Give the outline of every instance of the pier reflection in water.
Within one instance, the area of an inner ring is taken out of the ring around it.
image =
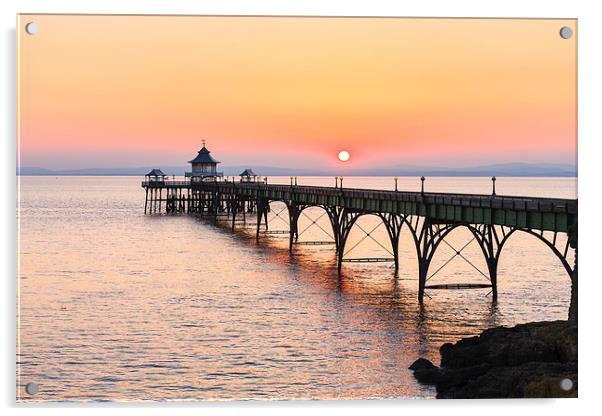
[[[207,398],[315,398],[434,397],[434,390],[417,384],[407,368],[419,355],[437,362],[440,343],[475,334],[486,327],[538,320],[565,319],[568,308],[571,284],[560,262],[548,254],[546,246],[527,236],[517,236],[508,243],[500,263],[498,304],[493,304],[486,290],[432,290],[422,306],[417,301],[417,264],[409,233],[401,231],[400,268],[397,277],[389,264],[346,264],[339,279],[334,251],[328,246],[299,245],[289,254],[287,236],[265,235],[256,243],[252,223],[231,233],[228,223],[221,226],[189,216],[143,216],[138,178],[21,177],[18,379],[20,386],[33,381],[41,386],[34,400],[119,400]],[[498,193],[575,198],[576,179],[498,179]],[[429,178],[430,191],[487,193],[491,182],[482,178]],[[462,259],[454,259],[434,279],[438,282],[479,281],[479,274]],[[392,186],[391,178],[345,178],[349,186],[388,189]],[[383,255],[383,248],[373,241],[354,248],[364,257]],[[477,267],[485,267],[478,246],[469,245],[463,252]],[[326,238],[318,227],[311,227],[299,240],[318,241]],[[433,264],[433,270],[444,264],[453,252],[442,247]],[[461,247],[469,236],[459,229],[450,236],[450,243]],[[300,178],[303,184],[330,184],[330,178]],[[414,179],[401,179],[399,189],[419,188]],[[377,241],[386,241],[386,231],[380,228],[373,233]],[[366,228],[376,225],[376,217],[360,218]],[[354,229],[348,243],[350,248],[362,235]]]

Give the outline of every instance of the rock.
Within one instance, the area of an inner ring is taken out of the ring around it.
[[[426,384],[437,384],[439,381],[441,376],[441,372],[439,368],[435,366],[432,362],[428,360],[423,358],[419,358],[408,368],[413,370],[415,378],[420,382]]]
[[[513,366],[532,361],[549,362],[567,362],[576,359],[577,332],[576,326],[566,321],[554,321],[552,322],[541,322],[518,325],[512,328],[500,327],[486,330],[479,336],[461,340],[455,344],[445,344],[440,348],[441,358],[441,366],[448,368],[458,368],[487,363],[493,366]]]
[[[485,330],[479,336],[462,339],[454,344],[446,343],[440,348],[441,358],[441,368],[437,368],[428,360],[418,359],[411,367],[417,380],[424,383],[436,385],[439,398],[492,398],[515,397],[577,397],[577,327],[575,321],[555,321],[523,324],[511,328],[501,327]],[[564,379],[572,380],[573,388],[568,391],[560,389],[560,382]]]
[[[437,368],[432,362],[427,359],[422,358],[418,358],[409,368],[409,369],[414,370],[418,370],[433,369]]]
[[[436,367],[432,369],[423,369],[414,371],[414,377],[421,383],[431,385],[437,385],[440,383],[442,375],[442,370]]]
[[[445,391],[450,388],[458,385],[462,386],[469,382],[470,380],[475,379],[487,373],[491,367],[489,364],[484,363],[479,365],[457,369],[440,369],[441,373],[436,383],[437,391]]]
[[[438,393],[437,398],[443,398],[447,399],[454,398],[460,399],[473,398],[521,398],[525,397],[532,398],[571,397],[577,396],[576,384],[577,376],[575,367],[570,364],[530,362],[519,366],[509,367],[494,367],[482,375],[469,380],[464,385],[450,385],[440,389],[438,384]],[[574,388],[567,392],[562,390],[560,383],[566,377],[574,383]]]

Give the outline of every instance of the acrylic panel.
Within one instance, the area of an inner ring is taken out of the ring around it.
[[[353,17],[66,15],[25,14],[17,16],[17,129],[18,231],[16,388],[18,401],[115,401],[170,400],[577,397],[577,21],[573,19],[471,19]]]

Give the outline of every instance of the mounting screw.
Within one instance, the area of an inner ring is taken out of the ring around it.
[[[25,29],[26,33],[30,35],[34,35],[38,33],[39,29],[39,27],[37,23],[33,22],[30,22],[25,25]]]
[[[573,389],[573,384],[572,380],[566,378],[560,381],[560,387],[563,391],[567,391],[567,392]]]
[[[35,383],[27,383],[25,387],[25,391],[30,395],[34,395],[38,393],[39,391],[39,386]]]
[[[573,30],[569,27],[568,26],[564,26],[560,29],[559,33],[562,39],[567,39],[571,38],[573,34]]]

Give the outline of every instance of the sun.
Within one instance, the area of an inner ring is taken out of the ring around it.
[[[338,155],[338,159],[343,162],[345,162],[349,160],[350,156],[349,152],[345,150],[341,150]]]

